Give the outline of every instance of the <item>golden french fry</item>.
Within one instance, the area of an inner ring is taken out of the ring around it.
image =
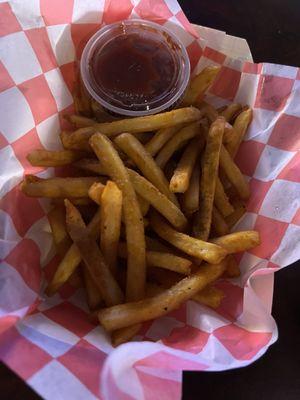
[[[117,256],[121,225],[122,207],[122,192],[113,181],[108,181],[103,191],[101,196],[100,219],[100,247],[106,262],[110,268],[114,276],[116,275],[117,263]]]
[[[128,255],[127,264],[127,277],[126,300],[135,300],[143,297],[145,288],[146,267],[145,250],[145,243],[143,219],[134,189],[131,183],[128,172],[121,159],[110,140],[102,134],[98,133],[91,137],[90,143],[94,151],[111,178],[122,192],[123,198],[123,208],[126,230],[126,238]]]
[[[73,164],[76,167],[85,171],[86,171],[100,175],[107,175],[107,174],[103,167],[99,161],[100,160],[92,159],[82,159]]]
[[[58,267],[52,280],[49,284],[45,291],[48,296],[52,295],[66,282],[76,269],[80,263],[82,259],[80,254],[75,244],[72,244],[71,246],[58,266]],[[87,232],[89,236],[96,240],[100,233],[100,211],[99,209],[92,219],[87,228]]]
[[[137,139],[144,145],[149,142],[152,138],[154,134],[152,133],[154,132],[141,132],[137,133],[133,133],[132,135]]]
[[[63,256],[68,250],[72,243],[66,228],[65,217],[65,211],[64,207],[60,206],[55,206],[47,215],[48,219],[51,229],[56,250],[59,256]]]
[[[196,101],[198,99],[203,96],[205,92],[212,83],[216,77],[220,70],[220,67],[214,66],[209,66],[204,68],[201,72],[192,78],[182,103],[184,105],[193,105]]]
[[[174,203],[178,206],[178,202],[175,195],[170,192],[168,182],[164,175],[162,170],[158,167],[156,163],[150,154],[146,151],[144,146],[133,136],[130,134],[125,133],[120,135],[115,139],[115,143],[128,155],[141,171],[145,177]]]
[[[100,182],[102,178],[94,177],[86,177],[64,178],[54,177],[56,178],[43,179],[35,177],[32,181],[32,176],[26,175],[20,186],[22,192],[31,197],[65,198],[72,197],[88,197],[88,191],[91,185],[95,182]]]
[[[84,127],[86,128],[81,128],[73,132],[63,131],[61,132],[60,137],[63,147],[68,150],[78,150],[87,152],[91,152],[91,149],[88,141],[91,136],[94,132],[94,128],[92,127]]]
[[[30,152],[27,156],[27,158],[31,165],[36,166],[52,167],[56,167],[65,165],[70,164],[78,160],[83,157],[85,153],[71,150],[51,151],[37,149]]]
[[[211,247],[211,243],[201,240],[197,239],[175,230],[164,221],[157,213],[153,212],[150,219],[150,224],[152,228],[160,237],[174,246],[185,253],[198,259],[204,260],[212,264],[217,264],[226,256],[227,252],[225,249],[219,246]]]
[[[187,190],[183,195],[182,202],[182,206],[183,210],[186,215],[190,215],[197,211],[199,208],[200,186],[200,176],[201,174],[200,161],[197,161],[193,170],[191,177],[189,186]]]
[[[232,213],[225,218],[227,224],[230,230],[238,221],[239,221],[246,212],[246,211],[245,207],[241,205],[235,209],[234,209],[233,213]]]
[[[220,165],[221,169],[234,187],[242,199],[247,200],[250,196],[250,191],[249,186],[243,175],[238,167],[234,162],[231,157],[224,145],[222,145],[220,155]]]
[[[148,212],[150,207],[150,203],[142,197],[141,196],[137,194],[137,198],[140,208],[143,217],[144,217],[146,216]],[[144,218],[144,222],[145,222],[145,218]]]
[[[66,118],[67,120],[78,128],[81,128],[90,127],[97,123],[94,119],[85,117],[84,116],[73,114],[75,115],[70,115],[66,116]]]
[[[150,139],[148,143],[145,144],[145,148],[149,154],[153,157],[157,154],[164,145],[184,126],[182,124],[178,124],[178,125],[166,128],[163,128],[157,131],[154,136]]]
[[[190,181],[193,170],[195,166],[198,155],[201,151],[204,146],[204,136],[200,136],[193,139],[186,148],[178,164],[170,181],[170,185],[169,186],[171,191],[177,193],[182,193],[186,192],[189,186]]]
[[[177,256],[171,253],[156,251],[146,250],[146,261],[148,266],[153,266],[162,268],[177,272],[181,274],[185,274],[186,275],[190,274],[192,262],[182,257]],[[126,243],[119,243],[118,252],[119,257],[123,258],[127,258],[127,254]]]
[[[199,303],[215,309],[219,307],[223,298],[224,298],[224,293],[219,289],[213,286],[207,286],[202,290],[195,294],[191,299]]]
[[[260,244],[260,237],[258,232],[249,230],[250,231],[243,231],[231,233],[217,238],[211,239],[210,241],[215,244],[224,248],[230,254],[248,250],[257,246]]]
[[[101,324],[107,331],[115,330],[156,318],[162,316],[179,307],[184,302],[188,300],[199,291],[220,277],[226,268],[226,263],[224,262],[214,265],[202,265],[197,272],[183,279],[172,287],[153,297],[135,302],[123,304],[101,310],[97,315]]]
[[[228,138],[226,146],[227,149],[232,158],[235,158],[236,154],[241,143],[243,139],[249,125],[252,119],[252,109],[250,108],[238,115],[233,125],[233,132]]]
[[[227,258],[227,263],[226,270],[223,275],[223,277],[228,278],[236,278],[240,276],[240,269],[238,264],[236,260],[233,255],[228,255]]]
[[[219,114],[224,117],[227,122],[230,122],[235,113],[240,110],[242,106],[238,103],[233,103],[229,105]]]
[[[111,337],[112,345],[115,347],[123,343],[125,343],[132,339],[139,331],[141,327],[141,324],[137,324],[135,325],[134,325],[119,329],[112,332]],[[97,320],[99,322],[98,317]]]
[[[213,206],[212,217],[212,226],[216,235],[221,236],[223,236],[229,233],[229,228],[225,220],[222,215],[215,206],[214,208]]]
[[[146,179],[133,170],[127,169],[132,184],[137,193],[148,202],[152,206],[157,210],[174,226],[178,229],[182,230],[186,227],[187,223],[187,219],[178,207],[173,203],[153,185]]]
[[[67,200],[65,200],[66,212],[66,220],[68,231],[88,269],[91,276],[94,282],[97,286],[106,305],[114,305],[122,303],[124,298],[121,289],[115,280],[98,247],[95,241],[89,236],[88,231],[82,218],[78,210]]]
[[[217,110],[210,104],[206,102],[202,101],[201,101],[196,104],[197,108],[198,107],[202,114],[204,116],[208,119],[210,123],[213,123],[219,116]]]
[[[83,273],[85,285],[87,297],[87,302],[90,309],[90,310],[94,310],[98,308],[102,305],[103,301],[101,294],[97,286],[94,282],[87,267],[85,266],[84,265],[83,272]]]
[[[219,117],[210,127],[207,137],[206,145],[202,161],[202,173],[200,183],[200,191],[199,210],[195,216],[193,226],[193,235],[197,238],[205,241],[208,239],[210,231],[212,218],[212,213],[214,201],[216,182],[218,176],[219,160],[220,151],[222,144],[222,139],[225,125],[225,121],[223,117]]]
[[[231,214],[234,210],[234,209],[230,202],[222,184],[222,183],[218,176],[216,182],[215,193],[214,202],[217,208],[221,213],[221,214],[225,217]]]
[[[78,206],[82,206],[91,205],[92,203],[91,199],[88,197],[68,197],[67,199],[72,202],[73,205]],[[63,206],[64,204],[64,198],[62,197],[58,198],[52,198],[51,202],[52,202],[53,205],[58,206]]]
[[[174,153],[183,147],[188,141],[196,136],[200,137],[199,138],[199,143],[201,140],[201,136],[203,136],[203,130],[200,121],[197,121],[184,127],[175,134],[165,145],[158,154],[155,159],[156,164],[163,170],[166,164],[170,159]]]

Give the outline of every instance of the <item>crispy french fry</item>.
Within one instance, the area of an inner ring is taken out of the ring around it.
[[[218,176],[216,182],[215,193],[214,202],[217,208],[221,213],[224,217],[225,217],[231,214],[234,210],[234,209],[230,202],[222,184],[222,183]]]
[[[227,258],[227,264],[226,269],[223,275],[223,277],[228,278],[236,278],[240,276],[240,269],[238,264],[236,260],[233,255],[228,255]]]
[[[219,114],[224,117],[227,122],[230,122],[234,114],[241,109],[242,106],[238,103],[234,103],[230,104]]]
[[[183,100],[182,105],[193,105],[197,99],[203,96],[205,92],[212,83],[216,77],[220,70],[220,67],[214,66],[209,66],[204,68],[201,72],[192,78],[189,86]]]
[[[230,230],[238,221],[239,221],[246,212],[246,210],[244,206],[240,206],[235,209],[234,209],[233,213],[232,213],[225,218],[227,224]]]
[[[113,181],[108,181],[102,193],[101,199],[100,216],[100,247],[106,262],[110,268],[114,276],[116,275],[117,263],[117,254],[120,235],[122,210],[122,192]]]
[[[207,117],[207,118],[211,124],[212,123],[219,117],[217,110],[210,104],[206,102],[202,101],[199,101],[196,106],[198,107],[201,112],[203,116]]]
[[[112,180],[114,180],[118,187],[122,191],[123,199],[123,208],[126,230],[126,238],[128,255],[127,264],[127,277],[126,300],[134,300],[142,298],[144,294],[145,286],[146,266],[145,249],[144,225],[140,209],[134,189],[132,185],[126,168],[110,140],[104,135],[98,133],[91,137],[90,143],[93,149],[110,176]]]
[[[200,207],[198,212],[196,213],[193,225],[193,233],[196,238],[206,241],[209,236],[211,226],[213,205],[214,201],[216,182],[218,176],[219,160],[220,151],[222,144],[222,139],[225,125],[225,121],[223,117],[219,117],[211,126],[208,133],[206,146],[202,161],[202,173],[200,183]]]
[[[137,193],[153,206],[157,210],[174,226],[178,229],[182,230],[186,227],[187,223],[187,219],[178,207],[173,203],[153,185],[146,179],[133,170],[127,169],[132,184]]]
[[[54,177],[56,178],[43,179],[39,178],[26,175],[20,186],[22,192],[31,197],[65,198],[72,197],[88,197],[88,191],[91,185],[95,182],[100,182],[102,178],[94,177],[86,177],[64,178]]]
[[[48,296],[52,295],[66,282],[76,269],[80,263],[82,259],[80,254],[75,244],[72,244],[71,246],[58,266],[58,267],[52,280],[49,284],[45,291]],[[96,240],[100,233],[100,211],[99,209],[92,219],[87,228],[88,235]]]
[[[158,167],[156,163],[149,153],[145,150],[144,146],[133,136],[129,134],[125,133],[120,135],[115,139],[115,143],[128,155],[141,171],[146,178],[164,194],[176,205],[178,206],[178,202],[175,195],[170,192],[168,182],[164,175],[162,170]]]
[[[197,211],[199,208],[200,185],[200,176],[201,174],[200,161],[197,161],[192,173],[189,186],[187,190],[183,195],[182,202],[182,206],[183,210],[186,215],[190,215]]]
[[[64,207],[60,206],[55,206],[47,215],[48,219],[51,229],[56,250],[58,255],[63,256],[68,250],[72,243],[66,228],[65,217],[65,211]]]
[[[224,248],[230,254],[248,250],[257,246],[260,244],[260,237],[258,231],[241,231],[239,232],[231,233],[227,235],[212,239],[210,241],[215,244]]]
[[[197,272],[185,278],[169,289],[165,290],[160,294],[150,298],[136,302],[128,303],[100,310],[98,317],[101,324],[107,331],[111,331],[146,321],[162,316],[179,307],[181,304],[189,299],[199,291],[217,279],[224,271],[227,263],[223,262],[215,265],[202,265]]]
[[[232,134],[228,137],[228,140],[226,146],[227,149],[232,158],[235,158],[236,154],[241,143],[243,139],[249,125],[252,119],[252,112],[251,108],[249,108],[241,113],[236,119],[233,125],[233,130]]]
[[[91,199],[88,197],[68,197],[68,200],[71,201],[73,205],[78,206],[82,206],[91,205],[92,203]],[[64,204],[64,198],[62,197],[58,197],[56,198],[52,198],[51,202],[52,202],[53,205],[58,206],[63,206]]]
[[[72,114],[74,115],[70,115],[66,116],[67,120],[78,128],[81,128],[90,127],[97,123],[94,119],[85,117],[80,115]]]
[[[97,286],[106,305],[113,305],[120,304],[124,298],[121,290],[114,278],[108,266],[105,261],[103,256],[94,240],[89,236],[88,231],[83,220],[78,210],[67,200],[65,200],[66,212],[66,218],[68,231],[88,269],[91,276],[94,282]]]
[[[163,128],[157,131],[154,136],[150,139],[148,143],[145,144],[145,148],[152,157],[154,157],[167,142],[184,126],[181,124],[167,128]]]
[[[215,309],[219,307],[223,298],[224,298],[224,293],[219,289],[213,286],[207,286],[202,290],[195,294],[191,299],[199,303]]]
[[[210,243],[191,237],[183,233],[181,233],[175,230],[164,221],[157,213],[153,212],[151,215],[150,222],[152,228],[160,237],[174,246],[185,253],[198,259],[204,260],[210,263],[215,264],[219,263],[226,255],[227,251],[219,246],[215,247],[211,247]]]
[[[174,153],[183,147],[188,141],[196,136],[199,137],[199,143],[202,135],[202,140],[204,139],[201,125],[200,121],[197,121],[184,127],[175,134],[165,145],[158,154],[155,159],[157,165],[163,170],[166,164],[170,159]]]
[[[204,145],[204,139],[202,135],[193,139],[186,148],[178,164],[170,181],[170,185],[169,186],[171,191],[177,193],[184,193],[188,189],[192,173],[195,166],[198,155],[201,151]]]
[[[107,175],[106,172],[103,167],[99,161],[100,160],[92,159],[82,159],[77,162],[73,164],[76,167],[85,171],[86,171],[100,175]]]
[[[242,199],[247,200],[250,195],[250,191],[249,186],[243,175],[238,167],[234,162],[231,157],[226,148],[222,144],[220,155],[220,165],[221,169],[234,187]]]
[[[87,302],[90,309],[90,310],[94,310],[98,308],[102,305],[103,305],[103,300],[100,291],[97,286],[94,282],[87,267],[85,265],[83,269],[83,274],[84,278],[87,297]]]
[[[141,196],[137,194],[137,198],[140,208],[142,216],[144,217],[146,216],[148,212],[150,207],[150,203],[142,197]],[[145,222],[145,219],[144,220]]]
[[[223,236],[229,233],[229,229],[227,224],[221,213],[220,213],[216,207],[213,207],[212,216],[212,226],[214,230],[215,233],[219,236]]]
[[[77,130],[73,132],[63,131],[61,132],[60,137],[63,147],[68,150],[79,150],[87,152],[91,152],[91,149],[88,141],[94,132],[95,131],[93,127],[86,127],[84,128],[80,128]]]
[[[139,331],[141,327],[141,324],[137,324],[135,325],[134,325],[119,329],[112,332],[111,337],[112,345],[115,347],[123,343],[125,343],[132,339]],[[99,322],[98,317],[97,320]]]
[[[77,151],[70,150],[52,151],[38,149],[30,152],[27,156],[27,158],[31,165],[35,166],[52,167],[56,167],[66,165],[78,160],[83,157],[85,153]]]

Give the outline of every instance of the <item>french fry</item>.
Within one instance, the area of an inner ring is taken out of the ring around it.
[[[206,242],[189,236],[183,233],[179,232],[175,230],[164,221],[157,213],[153,212],[150,219],[150,224],[153,230],[163,239],[171,244],[175,247],[187,254],[198,259],[204,260],[212,264],[216,264],[222,261],[222,259],[226,256],[227,252],[225,249],[219,246],[211,247],[211,243]]]
[[[100,182],[101,179],[97,177],[86,177],[64,178],[54,177],[56,178],[43,179],[31,176],[32,175],[26,175],[20,186],[22,192],[31,197],[63,198],[74,197],[88,197],[88,191],[91,185],[95,182]]]
[[[250,191],[249,186],[243,175],[238,167],[234,162],[231,157],[224,145],[222,144],[220,154],[220,165],[221,169],[234,187],[242,199],[247,200],[250,196]]]
[[[245,207],[241,205],[235,209],[234,209],[233,213],[232,213],[225,218],[227,224],[230,230],[238,221],[239,221],[246,212],[246,211]]]
[[[80,254],[75,244],[72,244],[68,251],[66,253],[64,257],[61,261],[56,271],[52,280],[49,284],[45,291],[48,296],[52,295],[66,282],[76,269],[80,263],[82,259]],[[89,236],[96,240],[100,233],[100,211],[99,209],[92,219],[87,228],[87,232]]]
[[[221,213],[221,214],[225,217],[231,214],[234,210],[234,209],[230,202],[222,184],[222,183],[218,176],[216,182],[215,193],[214,202],[217,208]]]
[[[74,115],[70,115],[66,116],[66,119],[76,127],[79,128],[91,127],[97,123],[94,119],[85,117],[77,114],[72,114]]]
[[[172,250],[167,246],[158,240],[148,236],[145,236],[146,244],[146,249],[151,251],[164,252],[171,252]]]
[[[222,215],[215,206],[214,208],[213,206],[212,217],[212,226],[213,228],[215,233],[219,236],[223,236],[229,233],[229,229],[227,224]]]
[[[201,172],[200,163],[201,162],[197,161],[192,173],[189,186],[187,190],[183,195],[182,202],[182,206],[183,210],[186,215],[190,215],[197,211],[199,208],[200,185],[200,178]]]
[[[100,175],[107,175],[107,174],[103,167],[99,161],[100,160],[92,159],[82,159],[77,162],[73,164],[76,167],[85,171],[86,171]]]
[[[93,99],[91,99],[91,109],[94,117],[97,121],[98,122],[109,122],[113,121],[117,119],[116,117],[106,112],[102,106],[97,102]]]
[[[227,264],[226,269],[223,275],[223,277],[228,278],[236,278],[240,276],[240,269],[238,264],[236,260],[233,255],[228,255],[227,258]]]
[[[208,66],[202,70],[199,74],[192,78],[182,103],[184,105],[191,105],[195,104],[196,100],[197,100],[203,96],[205,92],[212,83],[216,77],[220,70],[220,67],[214,66]]]
[[[229,254],[234,253],[245,251],[255,247],[260,244],[260,237],[258,231],[241,231],[239,232],[231,233],[227,235],[212,239],[210,241],[215,244],[224,248]]]
[[[163,128],[157,131],[154,136],[150,139],[148,143],[145,144],[145,148],[149,154],[153,157],[157,154],[164,145],[184,126],[182,124],[178,124],[178,125],[166,128]]]
[[[243,139],[249,125],[252,119],[252,112],[251,108],[249,108],[241,113],[236,119],[233,125],[233,132],[229,137],[226,146],[227,149],[232,158],[235,158],[236,154],[241,143]]]
[[[163,170],[166,164],[170,159],[174,153],[183,147],[188,141],[196,136],[200,137],[199,138],[199,142],[201,141],[201,137],[203,134],[200,121],[197,121],[184,127],[175,134],[165,145],[160,151],[157,155],[155,159],[156,164]]]
[[[111,331],[122,328],[156,318],[165,315],[171,311],[178,308],[182,303],[188,300],[199,291],[220,277],[226,268],[226,263],[224,262],[214,265],[202,265],[197,272],[183,279],[175,285],[159,294],[153,297],[135,302],[123,304],[116,306],[107,308],[99,311],[98,316],[100,323],[107,331]]]
[[[202,135],[198,137],[194,138],[186,148],[178,164],[170,181],[170,185],[169,185],[171,192],[180,193],[184,193],[188,189],[191,177],[198,155],[201,151],[204,145],[204,139]]]
[[[133,170],[127,169],[132,184],[137,193],[148,202],[157,210],[175,227],[180,230],[184,230],[187,224],[187,219],[178,207],[173,203],[153,185],[146,179]]]
[[[108,181],[103,191],[101,196],[100,219],[100,247],[105,260],[112,272],[114,276],[116,276],[118,243],[119,243],[121,224],[122,208],[122,192],[113,181]]]
[[[219,117],[217,110],[210,104],[206,102],[202,101],[201,101],[196,104],[196,105],[199,109],[201,112],[203,116],[207,117],[207,118],[211,124],[212,123]]]
[[[115,143],[128,155],[141,171],[145,177],[165,195],[176,205],[178,206],[178,202],[175,195],[170,192],[168,182],[164,175],[162,170],[158,167],[156,163],[149,153],[145,150],[144,146],[133,136],[130,134],[125,133],[120,135],[115,139]]]
[[[51,151],[37,149],[30,152],[27,156],[27,158],[31,165],[35,166],[52,167],[56,167],[65,165],[70,164],[78,160],[83,157],[85,153],[71,150]]]
[[[219,114],[224,117],[227,122],[230,122],[235,113],[240,110],[242,106],[238,103],[234,103],[230,104]]]
[[[142,197],[141,196],[137,194],[137,198],[140,208],[142,216],[144,217],[146,216],[148,212],[150,207],[150,203]],[[144,221],[145,223],[145,218]]]
[[[83,274],[84,278],[87,297],[87,302],[90,309],[90,310],[94,310],[98,308],[102,305],[103,305],[103,300],[100,292],[97,286],[94,282],[87,267],[85,265],[83,269]]]
[[[108,266],[105,261],[103,256],[94,240],[89,235],[83,220],[78,210],[67,200],[65,200],[66,212],[66,218],[68,231],[88,269],[91,276],[94,282],[97,286],[106,305],[115,305],[123,302],[123,295],[121,290],[114,278]]]
[[[132,339],[139,331],[142,325],[141,324],[137,324],[135,325],[134,325],[119,329],[112,332],[111,337],[112,345],[115,347]],[[99,322],[99,320],[97,317],[97,321]]]
[[[63,257],[73,242],[70,238],[66,228],[65,219],[65,211],[64,207],[60,206],[55,206],[47,215],[50,226],[52,231],[53,239],[56,249],[58,255]]]
[[[214,201],[216,182],[218,176],[219,160],[220,151],[222,144],[222,139],[224,131],[225,121],[223,117],[219,117],[210,127],[207,137],[207,141],[204,154],[202,160],[202,173],[200,183],[200,192],[199,211],[196,213],[193,225],[193,235],[197,238],[206,241],[209,236],[211,226],[213,205]]]
[[[162,268],[177,272],[181,274],[185,274],[186,275],[190,274],[192,262],[189,260],[182,257],[177,256],[171,253],[156,251],[146,250],[146,261],[148,266],[153,266]],[[119,257],[123,258],[127,258],[127,254],[126,243],[119,243],[118,252]]]
[[[140,142],[141,143],[144,145],[149,142],[152,138],[154,134],[152,133],[154,132],[141,132],[137,133],[133,133],[132,135],[136,137]]]
[[[93,135],[90,141],[91,145],[97,156],[106,170],[122,192],[123,198],[123,208],[126,230],[126,238],[128,255],[127,262],[127,277],[126,300],[135,300],[143,297],[145,288],[146,267],[145,250],[145,243],[143,219],[134,189],[131,183],[127,170],[110,140],[104,135],[98,133]]]
[[[78,150],[87,152],[91,152],[91,149],[88,141],[94,132],[95,131],[93,127],[86,127],[84,128],[80,128],[77,130],[73,132],[63,131],[61,132],[60,137],[63,147],[68,150]]]
[[[77,206],[81,206],[92,205],[92,202],[90,198],[88,197],[68,197],[68,200],[72,202],[73,205]],[[52,198],[51,202],[52,202],[53,205],[58,206],[63,206],[64,204],[64,198],[62,197],[58,197],[56,198]]]

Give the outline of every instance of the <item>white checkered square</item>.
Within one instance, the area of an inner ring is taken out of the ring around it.
[[[276,252],[272,255],[271,261],[281,266],[282,267],[286,266],[295,262],[299,259],[299,254],[300,232],[300,227],[292,224],[290,224],[287,229]]]
[[[102,19],[105,2],[105,0],[92,0],[86,1],[78,0],[74,0],[72,20],[73,23],[101,23]]]
[[[169,336],[174,329],[184,327],[185,325],[184,323],[173,318],[166,316],[153,321],[145,336],[150,339],[156,341],[161,339],[162,338]]]
[[[258,142],[266,144],[272,132],[272,130],[279,116],[277,112],[262,109],[258,108],[254,108],[253,119],[249,127],[246,137],[246,139],[253,139]]]
[[[0,210],[0,234],[1,242],[0,240],[1,245],[0,246],[0,259],[4,259],[17,244],[21,239],[19,235],[16,230],[10,215],[2,210]]]
[[[287,78],[294,79],[296,79],[297,73],[297,68],[289,66],[272,64],[268,63],[264,63],[262,69],[261,74],[264,75],[269,75]]]
[[[58,64],[59,66],[73,61],[75,60],[75,48],[71,36],[71,30],[70,25],[63,24],[59,25],[47,26],[47,31],[50,42]]]
[[[244,283],[242,284],[246,283],[245,280],[247,280],[254,270],[262,268],[267,268],[268,262],[268,261],[256,256],[251,254],[247,252],[243,253],[243,254],[239,264],[240,269],[241,273],[241,278],[238,279]]]
[[[49,231],[49,223],[47,217],[45,216],[33,224],[30,228],[26,233],[26,238],[32,239],[38,246],[40,250],[41,254],[40,262],[42,267],[46,263],[50,261],[53,256],[53,242],[52,235]]]
[[[232,230],[234,232],[245,230],[249,230],[253,229],[257,218],[257,214],[249,212],[247,212],[243,217],[243,218],[239,220]]]
[[[187,310],[187,324],[191,326],[199,329],[205,332],[210,333],[219,328],[228,325],[229,321],[211,309],[208,309],[208,307],[203,306],[196,302],[192,301],[188,301],[187,306],[186,304]]]
[[[16,157],[14,152],[11,146],[7,146],[0,150],[0,154],[1,166],[6,172],[0,174],[0,196],[2,197],[12,189],[21,179],[24,171],[22,166]]]
[[[57,105],[58,111],[60,111],[64,109],[73,103],[73,98],[66,85],[61,73],[59,69],[53,69],[53,70],[46,72],[45,75],[46,80],[53,95]]]
[[[103,327],[99,326],[97,326],[97,327],[84,336],[84,340],[85,340],[103,352],[107,354],[111,352],[114,349],[111,344],[111,339],[110,335],[106,332],[104,331]]]
[[[195,39],[192,35],[186,33],[186,32],[182,26],[178,24],[177,18],[173,16],[165,22],[163,26],[171,31],[183,44],[186,47],[192,43]]]
[[[56,114],[46,119],[36,126],[36,130],[40,140],[42,144],[47,150],[51,150],[53,151],[62,149],[62,146],[59,135],[61,131],[59,118],[58,114]]]
[[[300,117],[300,100],[299,102],[300,94],[300,80],[295,80],[291,94],[287,101],[284,112],[289,115]]]
[[[235,102],[243,104],[247,104],[251,106],[253,106],[255,102],[257,88],[259,80],[259,75],[244,73],[241,76],[241,78],[238,92],[234,100]]]
[[[41,15],[40,6],[40,0],[12,0],[10,4],[14,13],[20,24],[24,30],[28,29],[37,28],[45,26],[44,20]]]

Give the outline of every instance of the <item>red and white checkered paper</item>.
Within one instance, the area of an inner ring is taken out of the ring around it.
[[[0,194],[1,245],[0,294],[0,358],[45,399],[172,400],[180,398],[182,370],[221,370],[244,366],[259,358],[277,338],[277,327],[271,315],[274,271],[299,259],[300,250],[300,73],[297,68],[267,64],[255,64],[231,59],[200,39],[175,0],[13,0],[0,3],[0,153],[1,161]],[[235,229],[256,229],[261,233],[262,245],[240,256],[241,278],[218,283],[226,295],[220,307],[215,311],[191,301],[164,317],[144,325],[137,340],[114,349],[102,328],[89,322],[83,293],[66,284],[52,299],[44,296],[41,286],[43,278],[51,278],[56,265],[46,214],[50,204],[42,200],[26,198],[17,187],[25,172],[47,177],[55,173],[54,169],[31,167],[25,155],[34,148],[60,149],[58,134],[62,127],[62,114],[71,111],[75,63],[88,39],[102,25],[123,19],[139,17],[152,20],[176,32],[187,48],[195,72],[209,64],[222,65],[221,73],[206,98],[218,107],[235,101],[254,107],[254,120],[237,156],[237,162],[250,183],[252,194],[247,207],[248,212]]]

